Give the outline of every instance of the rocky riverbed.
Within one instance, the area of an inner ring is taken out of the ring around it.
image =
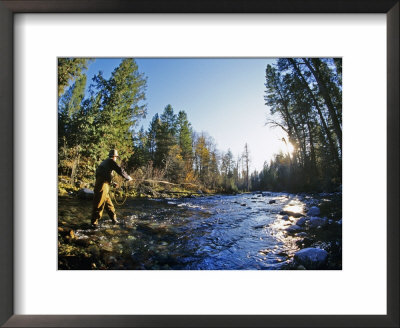
[[[113,226],[105,213],[99,227],[93,230],[90,225],[91,201],[73,196],[60,196],[58,206],[58,261],[59,269],[111,269],[204,270],[284,269],[293,270],[340,270],[342,255],[342,232],[341,193],[299,194],[264,192],[256,192],[236,195],[221,195],[158,199],[137,199],[129,198],[125,204],[116,210],[121,223]]]

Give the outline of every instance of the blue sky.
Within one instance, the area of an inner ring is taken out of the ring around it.
[[[273,129],[265,124],[269,110],[264,103],[265,85],[265,71],[267,64],[275,63],[275,59],[245,58],[241,59],[233,58],[135,58],[140,72],[147,76],[147,82],[146,101],[148,110],[146,119],[141,122],[146,130],[151,119],[156,113],[162,114],[165,106],[170,103],[176,113],[181,110],[185,111],[195,131],[200,132],[204,131],[213,137],[220,151],[231,150],[235,158],[242,153],[245,143],[249,145],[252,171],[261,169],[265,160],[269,162],[275,152],[276,153],[285,146],[280,139],[285,135],[277,128]],[[89,67],[87,74],[90,79],[101,70],[105,78],[109,77],[111,73],[119,64],[122,59],[112,58],[103,59],[97,58]]]

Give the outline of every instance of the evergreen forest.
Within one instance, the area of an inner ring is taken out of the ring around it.
[[[261,171],[251,171],[251,146],[243,138],[243,150],[241,154],[233,154],[231,150],[217,150],[216,141],[206,132],[196,132],[185,109],[175,108],[169,103],[152,117],[147,127],[142,123],[147,114],[146,95],[147,79],[133,58],[124,58],[107,79],[100,71],[95,76],[87,76],[87,69],[95,59],[69,58],[59,58],[58,65],[58,164],[59,187],[90,188],[94,185],[96,167],[108,156],[109,149],[116,148],[120,154],[119,163],[134,178],[134,186],[139,190],[141,185],[147,181],[178,186],[183,190],[192,189],[215,193],[235,193],[243,191],[260,190],[300,192],[337,190],[341,186],[342,164],[342,60],[338,58],[279,58],[274,65],[265,66],[265,91],[264,95],[266,119],[265,128],[283,129],[287,136],[282,141],[293,146],[293,151],[277,153],[272,160],[266,161]],[[269,146],[269,140],[264,140],[265,148]]]

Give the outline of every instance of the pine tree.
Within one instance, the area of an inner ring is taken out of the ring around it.
[[[91,59],[83,58],[58,58],[58,96],[60,97],[64,92],[65,88],[69,85],[70,81],[79,78],[84,70],[87,69],[87,65]]]
[[[141,118],[145,117],[146,111],[146,106],[140,103],[145,100],[146,77],[139,73],[137,64],[133,59],[129,58],[123,60],[119,66],[113,71],[111,77],[107,80],[103,78],[101,72],[94,77],[95,87],[100,97],[100,102],[99,115],[96,122],[99,126],[100,136],[102,139],[102,157],[105,157],[109,149],[115,148],[119,150],[121,160],[127,160],[132,156],[134,127]]]
[[[177,137],[181,151],[182,156],[185,161],[191,161],[192,159],[193,154],[192,143],[192,135],[191,126],[188,120],[187,115],[184,111],[180,111],[178,114],[177,121]]]
[[[155,165],[160,168],[164,168],[166,164],[166,159],[170,150],[173,146],[177,144],[176,134],[177,128],[176,116],[171,105],[167,105],[164,109],[164,111],[160,117],[160,123],[157,130],[156,135],[156,146],[155,161]]]
[[[289,142],[295,147],[292,154],[281,154],[277,156],[268,168],[268,172],[264,170],[259,175],[275,181],[274,188],[279,187],[293,189],[316,188],[323,185],[328,188],[331,183],[340,183],[341,177],[341,88],[341,59],[317,58],[308,59],[280,58],[275,65],[268,65],[266,71],[266,92],[265,99],[271,115],[268,124],[282,128],[287,134]]]
[[[242,157],[244,160],[245,166],[246,172],[245,170],[246,184],[246,190],[249,191],[250,189],[249,171],[250,158],[250,154],[248,145],[249,144],[245,143],[244,149]]]
[[[147,151],[149,155],[149,159],[153,162],[155,162],[155,158],[157,147],[157,133],[161,124],[161,122],[158,113],[156,113],[153,117],[151,121],[150,125],[147,131],[147,140],[146,145]]]

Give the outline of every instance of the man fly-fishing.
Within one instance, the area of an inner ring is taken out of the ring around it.
[[[109,195],[109,191],[112,178],[112,172],[114,171],[126,179],[126,180],[131,181],[132,179],[116,162],[117,156],[118,158],[118,153],[116,149],[112,149],[109,153],[109,157],[102,162],[98,167],[96,171],[96,179],[94,191],[94,197],[92,214],[92,218],[91,222],[93,227],[96,227],[100,218],[102,217],[103,211],[105,209],[114,224],[118,223],[114,207]]]

